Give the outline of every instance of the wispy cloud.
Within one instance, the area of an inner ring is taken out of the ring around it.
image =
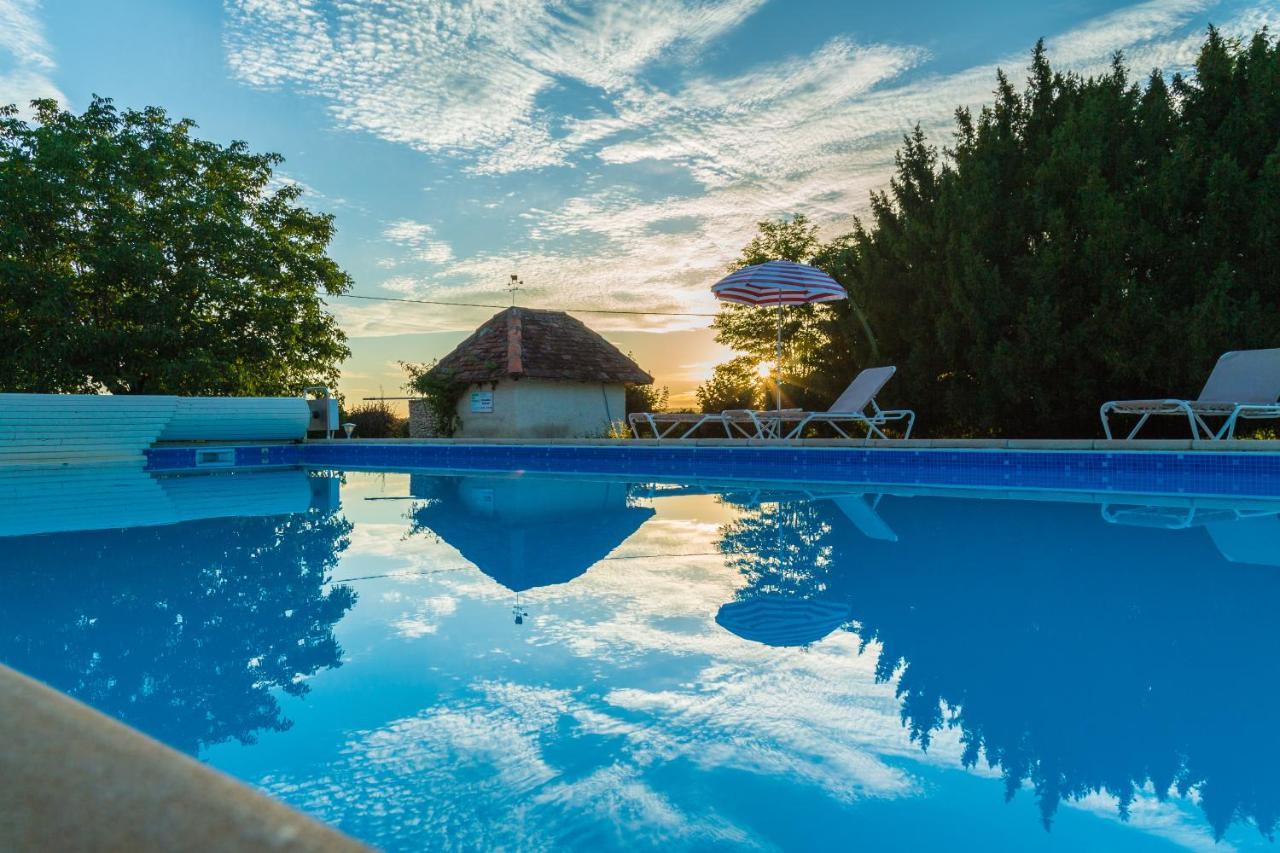
[[[402,219],[389,224],[383,232],[384,237],[390,242],[409,250],[411,259],[436,264],[446,263],[454,257],[450,244],[434,237],[435,230],[431,225],[409,219]]]
[[[16,103],[21,106],[36,98],[52,98],[62,101],[67,100],[49,77],[56,67],[38,15],[38,0],[0,0],[0,104]]]
[[[228,53],[232,71],[248,84],[264,87],[289,86],[326,99],[338,123],[427,151],[468,153],[473,171],[499,173],[565,163],[563,151],[549,129],[554,117],[538,105],[538,98],[564,79],[612,92],[629,84],[640,69],[668,52],[711,40],[740,21],[764,0],[643,0],[610,6],[565,0],[474,0],[345,4],[306,0],[229,0]]]
[[[916,45],[869,42],[838,33],[808,52],[756,59],[735,73],[710,73],[698,56],[755,11],[765,0],[639,0],[621,5],[560,0],[488,0],[336,4],[319,0],[229,0],[228,50],[233,73],[254,86],[289,88],[324,98],[338,123],[456,161],[461,170],[496,176],[560,165],[578,169],[577,190],[545,208],[511,214],[516,236],[502,245],[456,257],[439,236],[421,235],[420,259],[437,264],[430,277],[390,274],[381,285],[396,292],[434,299],[498,302],[508,273],[518,271],[527,284],[520,297],[525,304],[702,313],[716,308],[706,290],[751,235],[758,220],[804,213],[829,235],[850,228],[852,216],[865,212],[870,191],[886,184],[902,134],[918,123],[937,141],[946,143],[955,108],[989,102],[999,66],[1017,80],[1029,57],[1021,52],[948,73],[933,72],[929,52]],[[1096,74],[1122,49],[1138,75],[1151,68],[1184,69],[1191,64],[1211,18],[1230,36],[1280,22],[1275,4],[1235,0],[1152,0],[1096,17],[1046,41],[1056,67]],[[341,306],[340,319],[355,336],[474,327],[474,310],[407,316],[392,305]],[[596,316],[591,322],[605,329],[657,330],[706,326],[702,317]],[[685,186],[658,194],[642,179],[646,173],[682,176]],[[590,87],[590,98],[566,96],[566,86]],[[494,210],[496,193],[479,205]]]

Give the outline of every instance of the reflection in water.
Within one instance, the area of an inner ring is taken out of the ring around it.
[[[296,470],[263,475],[150,479],[140,471],[130,478],[130,494],[150,488],[165,499],[134,518],[147,526],[0,537],[0,660],[188,753],[228,739],[252,743],[257,732],[289,728],[272,690],[295,696],[307,693],[306,677],[340,664],[341,652],[332,629],[357,598],[349,586],[325,584],[347,543],[351,525],[325,500],[334,483]],[[76,522],[65,515],[58,520],[64,529]],[[288,514],[232,515],[238,511]],[[175,517],[200,519],[166,524]]]
[[[513,617],[520,624],[528,614],[520,594],[535,588],[567,583],[585,573],[637,530],[655,513],[653,509],[632,505],[626,485],[618,482],[490,477],[437,477],[414,475],[409,489],[414,498],[423,499],[411,512],[411,536],[431,531],[492,579],[516,594]]]
[[[984,761],[1001,773],[1009,798],[1025,783],[1033,787],[1046,828],[1060,805],[1102,790],[1118,798],[1121,816],[1148,782],[1157,794],[1198,792],[1200,806],[1219,838],[1233,821],[1249,820],[1271,839],[1280,809],[1280,746],[1274,715],[1280,643],[1273,616],[1280,597],[1280,574],[1261,565],[1280,565],[1280,525],[1274,509],[1247,512],[1201,509],[1204,525],[1151,522],[1196,515],[1188,505],[1108,507],[1100,520],[1097,505],[1006,500],[886,499],[877,511],[897,540],[871,535],[833,500],[793,494],[765,502],[745,500],[742,515],[722,529],[721,547],[745,580],[736,607],[763,600],[774,622],[784,622],[782,595],[795,604],[791,622],[824,630],[825,613],[814,613],[814,602],[845,606],[862,641],[883,646],[876,673],[881,682],[896,678],[904,722],[923,749],[944,726],[960,729],[966,766]],[[771,642],[721,618],[722,625],[749,639]]]
[[[850,609],[846,604],[816,599],[802,599],[763,594],[723,605],[717,613],[716,622],[724,628],[745,639],[775,647],[807,646],[820,640],[844,625],[850,617]]]
[[[676,846],[837,844],[878,819],[881,847],[899,842],[905,816],[982,826],[981,802],[1000,808],[988,781],[946,769],[962,749],[965,765],[990,764],[1010,796],[1028,786],[1047,826],[1063,805],[1105,791],[1142,821],[1143,789],[1192,795],[1219,836],[1234,822],[1253,822],[1270,838],[1280,809],[1280,745],[1273,725],[1280,643],[1272,618],[1280,593],[1280,523],[1274,506],[1180,499],[965,499],[819,488],[675,486],[529,477],[417,475],[393,482],[397,503],[351,501],[339,515],[335,479],[290,470],[243,476],[165,478],[116,468],[107,473],[65,472],[34,493],[13,474],[11,496],[41,510],[8,516],[0,530],[0,659],[180,748],[195,753],[387,848],[421,849],[424,838],[479,848]],[[350,667],[327,676],[306,704],[285,704],[343,658],[336,636],[358,653]],[[514,633],[503,617],[509,592],[519,622],[535,589],[544,613]],[[1073,838],[1065,816],[1047,837],[1028,819],[1015,840]],[[365,594],[357,611],[352,587],[329,581],[336,564]],[[207,746],[264,736],[254,750]],[[423,611],[422,630],[402,631],[405,615]]]

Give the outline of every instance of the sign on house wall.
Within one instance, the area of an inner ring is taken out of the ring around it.
[[[470,411],[473,413],[492,413],[494,410],[494,399],[492,390],[472,392],[470,400]]]

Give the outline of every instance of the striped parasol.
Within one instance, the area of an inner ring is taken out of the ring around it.
[[[777,260],[738,269],[712,286],[712,291],[716,298],[724,301],[755,306],[776,306],[778,311],[777,320],[777,359],[775,365],[775,376],[780,380],[782,353],[782,312],[785,306],[837,301],[848,298],[844,287],[823,271],[811,266],[782,260]],[[777,409],[781,410],[781,381],[775,381]]]

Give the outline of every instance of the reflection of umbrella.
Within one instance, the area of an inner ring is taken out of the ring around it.
[[[765,595],[746,600],[727,603],[719,609],[715,621],[725,629],[745,639],[776,647],[804,646],[819,641],[848,621],[851,614],[850,607],[843,603],[775,595]]]
[[[836,301],[848,298],[845,289],[831,277],[815,267],[781,260],[776,260],[739,269],[715,284],[712,290],[717,299],[747,305],[777,307],[777,345],[775,362],[777,407],[781,411],[781,395],[780,372],[782,356],[782,311],[784,306]]]

